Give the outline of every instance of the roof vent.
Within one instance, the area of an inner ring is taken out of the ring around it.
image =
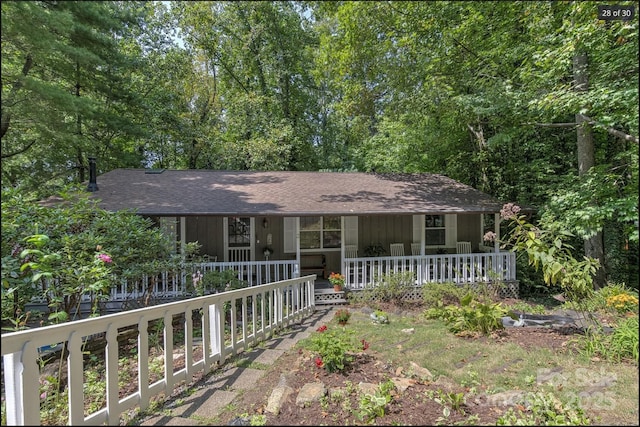
[[[163,168],[161,169],[147,169],[145,172],[145,174],[160,174],[164,172],[166,170]]]

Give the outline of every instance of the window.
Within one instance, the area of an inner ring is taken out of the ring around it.
[[[445,215],[425,215],[425,246],[444,246],[446,243],[446,236]]]
[[[322,217],[300,217],[300,249],[306,249],[340,248],[341,242],[341,222],[339,216],[326,216]]]
[[[229,246],[237,247],[240,246],[250,246],[250,238],[251,234],[250,227],[250,217],[230,217],[228,221],[228,230]]]

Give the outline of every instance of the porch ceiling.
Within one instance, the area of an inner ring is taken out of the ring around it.
[[[271,172],[194,170],[166,170],[159,173],[150,173],[144,169],[117,169],[96,177],[99,190],[90,195],[100,201],[100,207],[112,211],[132,209],[143,215],[238,215],[261,216],[348,215],[409,214],[478,213],[490,213],[499,212],[503,203],[484,193],[442,175],[432,174],[391,174],[279,171]]]

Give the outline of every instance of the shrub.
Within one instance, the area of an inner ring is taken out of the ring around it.
[[[447,305],[454,304],[459,304],[460,300],[471,290],[468,286],[462,286],[449,282],[447,283],[428,283],[423,285],[423,302],[427,308],[431,307],[435,307],[441,304]]]
[[[334,317],[339,324],[346,324],[350,318],[351,314],[348,309],[339,309],[335,312]]]
[[[367,288],[361,292],[361,296],[362,300],[385,302],[392,302],[399,306],[403,305],[405,296],[410,292],[414,290],[414,273],[409,270],[404,272],[399,272],[389,273],[376,280],[372,287]]]
[[[639,357],[639,327],[638,316],[634,315],[621,321],[612,334],[605,334],[601,330],[591,331],[586,335],[583,343],[583,350],[586,355],[590,357],[595,354],[598,354],[602,357],[609,360],[619,361],[623,359],[631,359],[638,363]]]
[[[342,328],[329,330],[326,326],[322,326],[312,335],[309,346],[310,350],[318,353],[318,355],[314,360],[316,366],[324,368],[329,372],[343,371],[353,362],[354,358],[353,353],[360,349],[354,344],[352,337],[353,332]]]
[[[443,306],[427,309],[424,314],[428,318],[439,318],[449,325],[450,331],[456,334],[466,334],[471,332],[475,332],[487,335],[496,330],[503,329],[502,317],[509,315],[515,319],[515,314],[500,303],[488,303],[476,301],[472,293],[468,293],[460,302],[460,306],[450,305],[445,307]]]

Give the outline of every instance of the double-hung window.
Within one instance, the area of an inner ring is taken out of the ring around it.
[[[305,250],[336,248],[340,248],[341,244],[341,221],[339,216],[318,216],[314,217],[300,217],[300,249]]]
[[[425,215],[425,246],[444,246],[446,243],[446,232],[445,215]]]

